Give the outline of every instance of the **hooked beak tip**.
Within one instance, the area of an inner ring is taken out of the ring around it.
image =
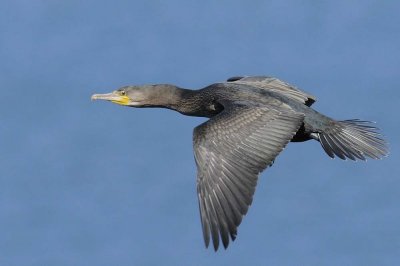
[[[91,99],[92,101],[97,100],[113,100],[116,96],[112,93],[107,93],[105,94],[93,94],[91,97]]]

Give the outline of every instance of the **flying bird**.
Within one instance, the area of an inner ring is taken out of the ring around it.
[[[217,250],[221,241],[226,250],[230,240],[234,241],[237,235],[237,229],[252,202],[258,178],[261,172],[273,164],[274,160],[289,142],[301,142],[311,140],[319,141],[323,149],[329,157],[354,160],[364,160],[368,157],[374,159],[380,159],[388,154],[388,146],[372,122],[355,119],[339,121],[323,115],[310,107],[316,101],[315,97],[291,85],[276,78],[263,76],[230,77],[226,82],[216,83],[198,90],[190,90],[167,84],[132,86],[126,86],[106,94],[94,94],[91,100],[106,100],[121,105],[140,108],[145,107],[157,107],[171,109],[188,116],[206,117],[210,119],[194,129],[193,138],[194,155],[197,167],[197,191],[203,235],[206,247],[208,247],[211,239],[215,250]]]

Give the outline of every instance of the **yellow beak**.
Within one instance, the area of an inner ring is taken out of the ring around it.
[[[128,105],[130,101],[130,99],[128,96],[124,95],[119,95],[118,93],[114,92],[110,93],[102,94],[96,94],[92,95],[91,99],[94,100],[105,100],[110,101],[117,104],[124,105]]]

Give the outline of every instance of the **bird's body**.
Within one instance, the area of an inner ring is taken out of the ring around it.
[[[189,90],[166,84],[124,87],[112,93],[92,96],[92,99],[104,99],[123,105],[134,107],[160,107],[175,110],[185,115],[211,118],[194,129],[193,140],[195,158],[198,170],[197,188],[204,239],[207,247],[211,237],[215,250],[218,250],[220,238],[225,248],[229,245],[229,236],[233,241],[236,237],[237,228],[251,203],[259,174],[270,165],[290,141],[296,142],[313,139],[319,141],[327,154],[332,158],[336,156],[342,159],[363,160],[367,157],[378,159],[387,154],[387,145],[370,122],[357,120],[336,121],[316,111],[310,107],[316,101],[315,97],[275,78],[258,76],[254,77],[234,77],[225,82],[213,84],[200,90]]]
[[[229,82],[225,83],[218,83],[199,90],[192,96],[192,103],[196,103],[197,107],[195,113],[193,110],[185,112],[186,108],[176,109],[183,114],[188,115],[206,117],[210,118],[220,113],[224,108],[222,103],[228,104],[235,102],[245,105],[258,106],[275,106],[292,110],[292,111],[304,114],[304,130],[308,130],[300,133],[304,133],[304,140],[310,139],[310,136],[305,136],[314,132],[316,127],[323,127],[325,123],[329,123],[330,119],[314,110],[303,102],[297,100],[278,92],[276,92],[264,89],[245,84],[234,84],[234,82]]]

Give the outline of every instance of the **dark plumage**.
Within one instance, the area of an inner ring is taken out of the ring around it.
[[[171,85],[127,86],[108,94],[93,94],[92,99],[108,100],[123,105],[134,107],[162,107],[177,111],[185,115],[211,118],[194,129],[193,140],[195,160],[198,168],[197,187],[200,212],[204,238],[207,248],[211,237],[215,251],[219,246],[219,240],[226,249],[230,239],[235,240],[238,228],[251,203],[259,174],[269,166],[290,141],[304,141],[312,139],[319,141],[327,154],[332,158],[336,156],[342,159],[363,160],[367,158],[379,159],[388,154],[387,145],[371,122],[358,120],[337,121],[319,113],[310,107],[317,98],[275,78],[258,76],[256,77],[233,77],[222,83],[217,83],[196,91],[184,89]]]

